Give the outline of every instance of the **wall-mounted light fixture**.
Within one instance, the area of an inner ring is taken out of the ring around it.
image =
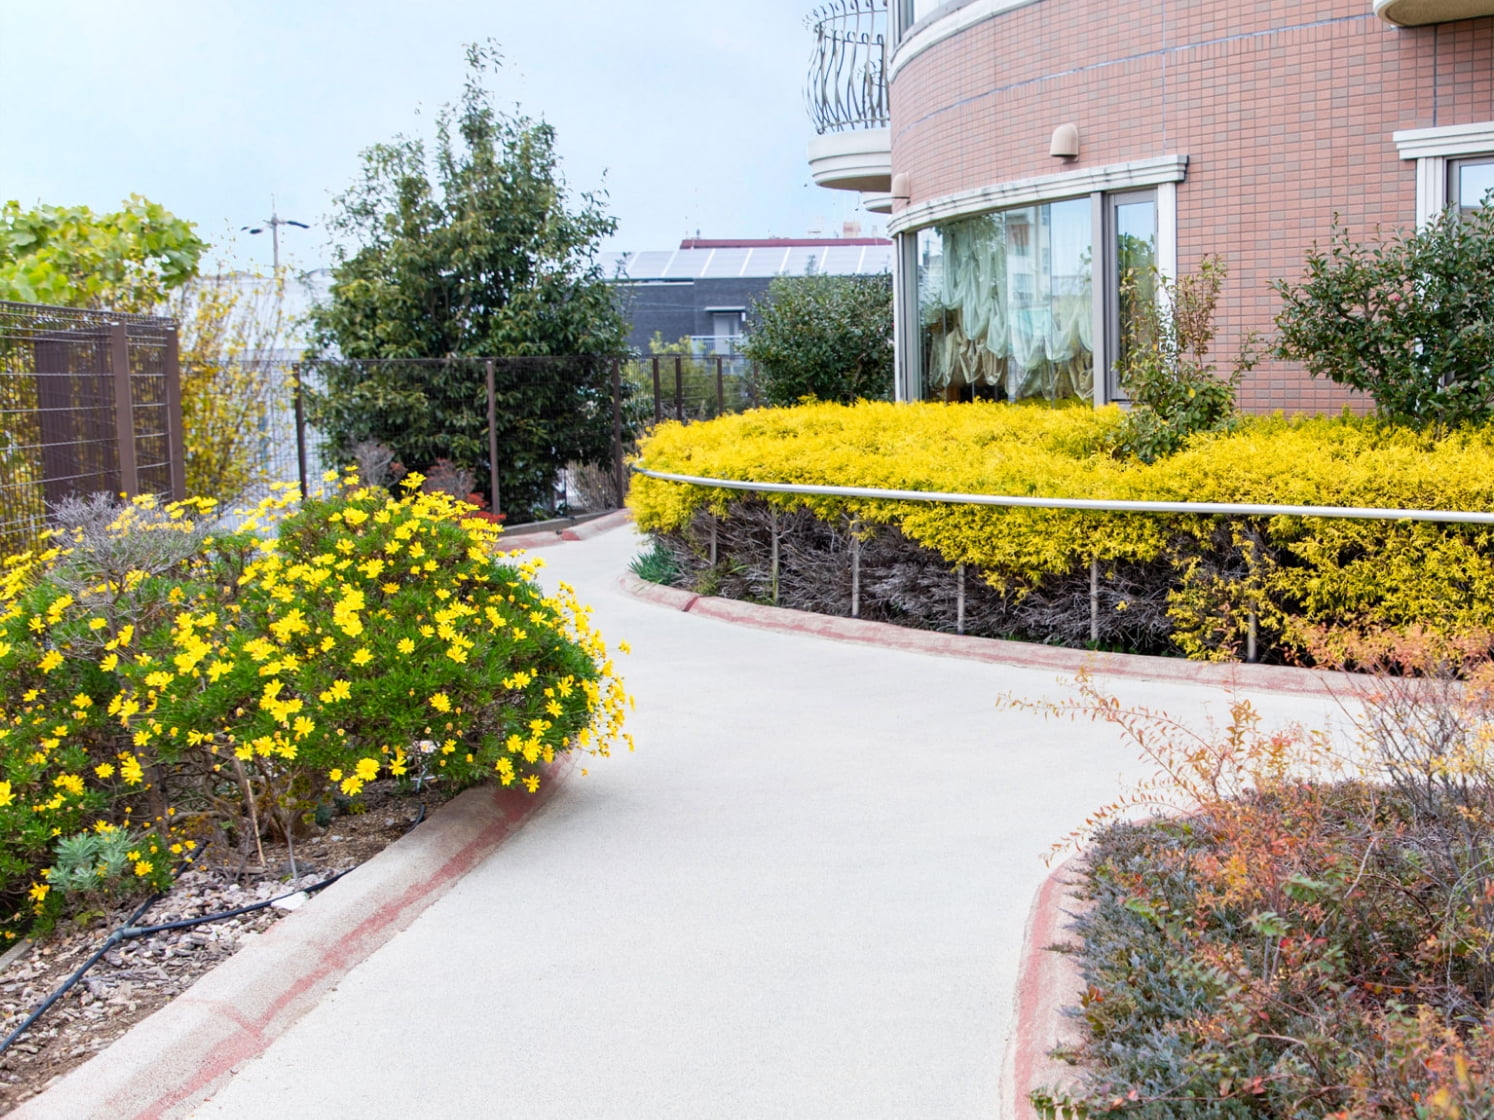
[[[900,201],[907,201],[911,196],[911,181],[908,172],[900,172],[891,177],[890,191],[891,197]]]
[[[1052,134],[1050,145],[1050,156],[1067,160],[1077,159],[1079,154],[1079,138],[1077,126],[1068,122],[1057,127]]]

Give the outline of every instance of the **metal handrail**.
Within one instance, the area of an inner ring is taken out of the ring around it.
[[[815,10],[806,20],[806,25],[814,30],[816,39],[805,89],[806,106],[818,134],[845,130],[887,127],[889,115],[885,70],[888,0],[831,0]]]
[[[903,501],[916,501],[1008,507],[1126,513],[1176,513],[1222,516],[1289,516],[1376,520],[1401,520],[1466,524],[1494,525],[1494,512],[1236,503],[1079,499],[939,492],[805,484],[751,482],[653,471],[635,463],[631,469],[638,475],[664,481],[715,488],[754,492]]]

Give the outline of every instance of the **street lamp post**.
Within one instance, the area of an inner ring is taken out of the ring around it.
[[[291,226],[306,229],[311,228],[308,224],[299,221],[283,218],[278,215],[274,196],[272,194],[272,214],[270,218],[265,220],[262,226],[253,228],[246,226],[240,228],[253,235],[263,233],[268,227],[272,238],[272,265],[275,275],[278,276],[279,266],[279,230],[281,226]]]

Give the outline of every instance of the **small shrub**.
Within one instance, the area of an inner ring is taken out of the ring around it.
[[[641,579],[653,583],[669,586],[674,586],[679,582],[680,572],[674,555],[659,542],[654,542],[651,547],[634,558],[629,564],[630,570]]]
[[[1298,284],[1279,279],[1273,286],[1284,302],[1276,321],[1281,336],[1275,350],[1280,357],[1301,362],[1309,373],[1371,394],[1382,414],[1393,421],[1443,430],[1467,423],[1480,423],[1494,415],[1494,212],[1485,207],[1463,215],[1453,206],[1420,230],[1368,244],[1354,242],[1337,220],[1327,250],[1315,246],[1306,259],[1304,276]]]
[[[770,405],[791,405],[807,397],[846,404],[858,400],[887,400],[892,397],[894,369],[892,291],[890,276],[811,276],[774,278],[764,299],[754,303],[743,353],[761,368],[763,397]]]
[[[1221,377],[1207,358],[1214,334],[1213,316],[1226,270],[1218,256],[1205,256],[1197,272],[1172,280],[1160,274],[1145,278],[1146,293],[1139,290],[1142,278],[1130,278],[1126,294],[1135,313],[1128,317],[1119,370],[1121,383],[1132,403],[1116,436],[1116,452],[1151,462],[1180,450],[1192,434],[1224,429],[1235,414],[1235,396],[1242,375],[1255,364],[1249,340],[1228,376]]]
[[[1355,1120],[1489,1115],[1494,1064],[1494,785],[1494,670],[1485,653],[1421,632],[1368,635],[1349,643],[1355,662],[1416,670],[1413,677],[1378,675],[1354,699],[1360,743],[1342,758],[1301,732],[1262,734],[1251,710],[1236,703],[1230,723],[1217,731],[1187,729],[1164,714],[1123,707],[1082,680],[1078,696],[1049,710],[1115,723],[1157,768],[1156,778],[1101,812],[1086,854],[1078,959],[1085,989],[1077,1009],[1086,1036],[1077,1054],[1083,1077],[1071,1103],[1088,1116],[1114,1112],[1143,1117],[1325,1116]],[[1170,815],[1123,822],[1119,816],[1144,803],[1168,807]]]

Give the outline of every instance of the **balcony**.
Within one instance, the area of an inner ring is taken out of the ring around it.
[[[1374,0],[1373,9],[1380,18],[1396,26],[1409,27],[1477,18],[1494,14],[1494,0]]]
[[[887,86],[885,76],[889,0],[834,0],[816,9],[805,22],[816,35],[805,92],[807,107],[818,137],[809,145],[809,162],[815,183],[824,187],[886,194],[890,190],[891,168]]]

